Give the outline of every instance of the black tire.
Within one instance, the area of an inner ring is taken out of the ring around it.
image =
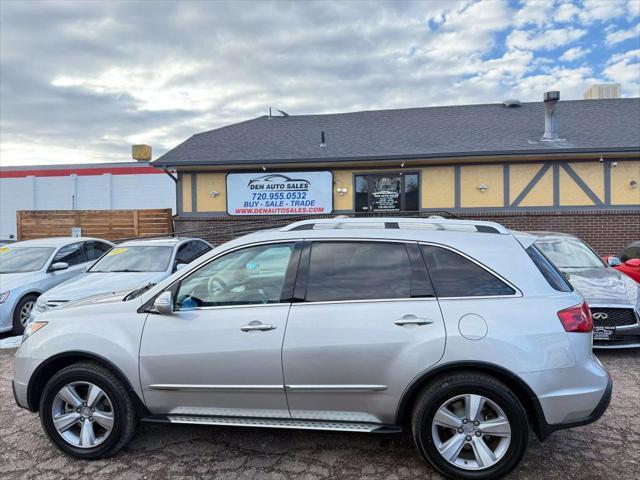
[[[108,457],[114,454],[130,441],[134,434],[136,423],[135,409],[130,395],[123,383],[109,370],[95,363],[83,361],[71,365],[59,371],[47,382],[41,397],[39,407],[39,414],[44,431],[53,443],[63,452],[74,457],[84,459],[99,459]],[[114,423],[110,434],[103,442],[92,448],[81,448],[68,443],[58,432],[54,426],[52,416],[52,404],[59,390],[71,382],[89,382],[97,386],[104,391],[112,402]]]
[[[22,335],[24,331],[24,326],[21,322],[20,318],[22,309],[31,301],[35,307],[35,302],[37,301],[38,295],[34,294],[28,294],[23,297],[16,305],[13,315],[13,322],[12,335]]]
[[[515,394],[504,384],[490,375],[470,372],[453,374],[440,377],[425,387],[419,395],[412,412],[411,425],[414,441],[421,454],[435,469],[448,478],[479,480],[501,478],[514,469],[520,462],[527,448],[529,431],[526,412]],[[450,399],[463,394],[475,394],[484,396],[499,406],[506,415],[510,423],[511,433],[510,442],[503,457],[492,466],[481,470],[469,470],[461,468],[449,462],[439,453],[432,436],[432,421],[438,409]]]

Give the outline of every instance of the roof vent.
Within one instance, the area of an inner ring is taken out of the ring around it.
[[[520,107],[521,105],[521,101],[517,99],[507,99],[503,100],[503,106],[510,108]]]
[[[558,140],[557,104],[560,98],[560,91],[549,91],[544,93],[545,113],[545,131],[542,140],[551,141]]]

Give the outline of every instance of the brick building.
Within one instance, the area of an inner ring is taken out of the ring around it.
[[[547,92],[543,102],[521,103],[513,99],[499,104],[449,106],[316,115],[289,115],[265,116],[195,135],[151,163],[178,173],[176,230],[181,231],[208,229],[217,241],[241,232],[291,221],[300,217],[342,214],[353,215],[425,215],[445,211],[460,217],[495,220],[511,228],[526,230],[552,230],[578,234],[603,254],[611,254],[640,236],[640,98],[560,101],[558,92]]]

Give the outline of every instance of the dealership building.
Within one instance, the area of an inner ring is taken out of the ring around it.
[[[493,220],[515,229],[560,231],[579,235],[602,254],[612,254],[640,236],[640,98],[560,101],[558,92],[546,92],[543,101],[527,103],[511,100],[493,104],[448,106],[314,115],[268,115],[194,135],[151,163],[156,167],[177,174],[177,231],[245,231],[279,225],[303,217],[338,215],[446,215]]]

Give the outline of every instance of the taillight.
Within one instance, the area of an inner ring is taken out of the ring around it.
[[[590,310],[586,302],[583,302],[582,304],[567,308],[558,312],[558,316],[566,332],[591,332],[593,329],[593,323]]]

